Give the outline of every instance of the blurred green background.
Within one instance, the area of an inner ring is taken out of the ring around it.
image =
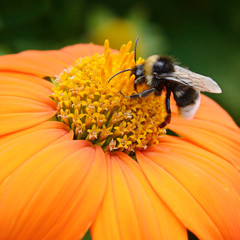
[[[231,0],[227,1],[214,1],[203,0],[199,1],[185,0],[181,1],[173,0],[139,1],[135,0],[129,1],[123,0],[119,1],[107,0],[98,1],[94,0],[42,0],[36,1],[25,0],[19,1],[13,0],[2,2],[0,12],[0,55],[19,52],[28,49],[57,49],[70,44],[86,42],[91,42],[102,45],[105,38],[109,38],[111,47],[118,49],[120,45],[130,40],[135,41],[136,35],[140,36],[137,52],[138,56],[146,57],[152,54],[164,54],[173,56],[182,66],[186,66],[193,71],[209,76],[219,83],[223,91],[223,94],[207,94],[221,104],[232,116],[236,122],[240,125],[240,1]]]

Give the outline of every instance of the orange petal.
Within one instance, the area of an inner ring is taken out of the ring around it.
[[[75,59],[77,59],[81,57],[90,56],[91,56],[96,53],[103,54],[104,52],[104,47],[102,46],[91,44],[77,44],[69,46],[68,46],[61,49],[60,51],[64,51],[63,52],[75,57]]]
[[[234,182],[234,177],[236,182],[240,181],[238,171],[224,160],[192,144],[178,138],[165,136],[160,145],[141,152],[137,151],[137,158],[141,167],[149,180],[161,199],[165,202],[187,228],[201,239],[236,239],[240,234],[240,190],[238,184]]]
[[[113,155],[107,154],[108,176],[106,193],[103,202],[96,218],[91,228],[91,232],[93,239],[113,239],[115,240],[122,239],[126,240],[131,239],[187,239],[186,229],[183,227],[169,209],[159,200],[139,168],[138,164],[131,158],[127,154],[117,152]]]
[[[202,147],[212,152],[228,161],[240,170],[240,160],[239,162],[240,156],[239,148],[240,142],[240,130],[229,127],[224,126],[214,122],[200,119],[194,119],[190,121],[185,120],[181,119],[173,119],[169,127],[173,131],[177,133],[177,134]]]
[[[0,110],[0,123],[1,127],[0,132],[0,136],[11,132],[20,130],[25,128],[30,127],[45,121],[49,119],[56,114],[56,103],[52,101],[48,102],[47,104],[40,101],[37,101],[23,97],[7,96],[0,96],[1,105]]]
[[[41,76],[54,76],[64,70],[69,64],[63,62],[57,58],[50,55],[48,55],[47,51],[33,51],[29,50],[31,51],[26,51],[16,54],[6,55],[4,56],[0,56],[0,71],[17,72],[26,73]]]
[[[101,46],[90,44],[78,44],[66,47],[62,49],[54,51],[53,50],[49,51],[42,51],[30,50],[15,54],[0,56],[0,71],[14,72],[25,73],[31,74],[39,76],[54,76],[61,73],[65,68],[74,63],[75,60],[81,57],[90,56],[94,54],[94,53],[98,53],[103,54],[104,50],[103,46]]]
[[[56,130],[60,129],[60,131],[62,130],[67,133],[63,136],[68,136],[67,138],[68,140],[73,139],[73,132],[69,132],[69,130],[68,126],[62,123],[54,121],[47,121],[33,127],[10,134],[5,135],[0,137],[0,146],[13,140],[17,138],[33,132],[43,130],[47,130],[56,129]],[[59,135],[57,138],[58,139]]]
[[[10,80],[14,81],[15,80],[18,85],[21,81],[39,85],[40,88],[41,86],[41,92],[42,90],[49,96],[52,92],[53,85],[51,82],[47,81],[46,80],[39,77],[22,73],[8,72],[0,72],[0,77],[1,83],[6,84],[8,84],[9,79]]]
[[[217,123],[226,127],[234,129],[238,129],[238,127],[229,114],[218,104],[215,101],[208,97],[202,94],[201,95],[201,102],[200,107],[196,114],[195,118],[198,119],[207,120],[211,122]]]
[[[160,145],[164,144],[164,145],[171,149],[171,151],[177,154],[187,156],[192,159],[195,164],[200,164],[201,168],[205,168],[205,164],[209,171],[211,167],[211,175],[215,177],[216,180],[224,185],[227,178],[228,183],[233,186],[236,191],[240,196],[240,186],[239,184],[240,180],[240,176],[238,170],[224,159],[210,152],[205,150],[202,148],[187,141],[182,138],[173,137],[169,136],[166,136],[161,139]]]
[[[65,125],[60,123],[54,122],[47,122],[34,127],[27,130],[12,134],[6,136],[0,139],[1,146],[0,149],[0,183],[4,182],[11,175],[20,167],[30,158],[48,146],[56,142],[69,140],[72,139],[72,133],[70,134]]]
[[[42,51],[45,53],[50,57],[51,57],[58,60],[61,64],[61,62],[65,64],[69,65],[73,64],[76,59],[76,57],[72,55],[67,53],[68,52],[61,51],[61,49],[59,50],[52,50]],[[79,45],[81,45],[80,43]]]
[[[37,77],[23,74],[14,74],[10,75],[2,74],[0,72],[0,83],[1,87],[0,92],[0,96],[15,96],[22,97],[34,100],[51,105],[52,103],[51,99],[49,97],[52,93],[52,89],[53,85],[45,80],[42,79]],[[48,84],[42,84],[42,82],[46,82],[50,84],[49,86],[45,86]]]
[[[91,44],[91,43],[89,44],[77,44],[65,47],[60,50],[61,51],[75,57],[75,59],[77,59],[81,57],[91,56],[95,54],[95,53],[102,54],[104,53],[104,47],[99,45]],[[112,49],[111,48],[111,53],[118,53],[119,51]]]
[[[93,220],[102,199],[104,193],[106,182],[106,166],[104,153],[100,147],[92,147],[87,141],[66,141],[56,144],[51,145],[27,160],[25,164],[21,165],[5,187],[5,191],[0,203],[0,222],[1,226],[0,237],[2,239],[26,240],[35,239],[63,240],[68,239],[80,239],[84,234]]]

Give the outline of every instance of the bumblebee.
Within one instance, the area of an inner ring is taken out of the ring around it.
[[[165,100],[167,115],[163,123],[161,123],[159,127],[163,128],[170,122],[171,118],[170,99],[171,93],[172,93],[177,105],[179,112],[180,116],[187,119],[192,119],[197,111],[200,104],[200,91],[204,92],[217,93],[222,93],[221,89],[216,82],[209,77],[204,76],[193,72],[176,64],[173,59],[167,56],[153,55],[148,57],[144,63],[137,65],[132,69],[127,69],[119,72],[111,77],[109,81],[114,77],[120,73],[127,71],[131,71],[133,75],[135,75],[134,85],[134,89],[137,90],[137,86],[144,83],[150,88],[139,93],[128,96],[124,96],[131,99],[142,98],[146,97],[151,94],[157,96],[161,95],[164,89],[166,96]],[[136,61],[136,48],[138,39],[137,37],[135,44],[135,63]]]

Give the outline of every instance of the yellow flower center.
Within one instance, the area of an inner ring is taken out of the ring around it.
[[[128,153],[135,152],[136,149],[147,148],[147,146],[157,144],[160,136],[165,133],[165,129],[159,128],[159,126],[164,120],[166,115],[164,99],[164,96],[155,96],[153,94],[144,98],[130,99],[123,96],[119,91],[128,96],[135,93],[133,83],[135,76],[131,74],[131,71],[122,73],[118,75],[108,82],[109,78],[121,70],[135,67],[134,52],[129,52],[132,42],[122,46],[119,53],[111,54],[108,41],[105,41],[103,55],[96,54],[91,57],[87,57],[78,59],[75,64],[62,72],[55,80],[52,98],[58,103],[57,111],[57,119],[66,124],[74,131],[74,139],[81,139],[90,141],[94,144],[100,145],[104,151],[111,150],[109,151],[119,150]],[[142,91],[148,87],[139,85],[138,92]],[[137,64],[143,63],[143,59],[138,59]]]

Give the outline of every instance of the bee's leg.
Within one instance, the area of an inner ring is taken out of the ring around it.
[[[171,117],[170,101],[171,90],[167,89],[166,97],[165,102],[166,106],[167,116],[166,115],[165,120],[158,126],[161,128],[165,127],[166,125],[170,123]]]
[[[135,94],[128,96],[127,97],[131,99],[142,98],[146,97],[152,93],[155,92],[159,92],[154,88],[150,88],[152,89],[148,89],[144,91],[137,94]]]
[[[137,89],[137,85],[142,84],[144,82],[145,78],[145,76],[141,76],[137,78],[134,80],[134,88],[135,92]]]
[[[148,89],[140,93],[131,95],[129,96],[124,95],[120,90],[119,93],[123,95],[125,97],[131,99],[142,98],[146,97],[152,93],[154,92],[157,93],[159,92],[154,88],[150,88],[152,89]]]

